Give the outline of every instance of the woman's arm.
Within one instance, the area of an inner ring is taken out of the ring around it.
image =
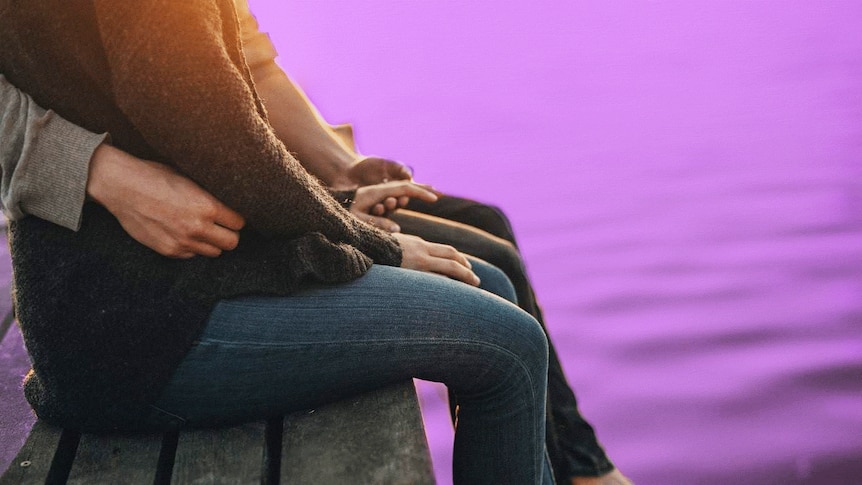
[[[400,250],[394,239],[352,217],[329,196],[318,182],[305,171],[275,136],[266,120],[262,105],[250,86],[250,79],[240,49],[235,15],[231,1],[186,1],[152,0],[128,5],[106,0],[96,0],[94,4],[108,64],[111,70],[113,94],[119,107],[152,147],[207,190],[243,215],[251,226],[264,233],[292,237],[312,231],[321,233],[332,241],[354,245],[377,262],[399,265]]]
[[[27,95],[0,76],[0,131],[3,135],[0,145],[0,167],[4,212],[11,221],[32,215],[72,230],[79,229],[84,199],[88,196],[106,207],[134,239],[163,255],[182,259],[196,255],[215,256],[236,246],[244,221],[239,214],[227,207],[191,181],[164,165],[139,159],[105,143],[106,134],[96,135],[39,106]]]

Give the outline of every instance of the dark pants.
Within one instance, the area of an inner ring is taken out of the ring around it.
[[[412,200],[406,209],[391,215],[405,233],[417,235],[430,241],[452,245],[461,251],[487,261],[504,271],[514,285],[520,307],[532,315],[545,328],[543,317],[520,256],[511,226],[506,216],[497,208],[466,199],[444,196],[434,203]],[[552,343],[549,341],[549,360],[547,420],[546,425],[547,447],[557,481],[563,483],[576,476],[599,476],[611,471],[614,467],[598,442],[593,428],[579,413],[575,396],[567,382]]]

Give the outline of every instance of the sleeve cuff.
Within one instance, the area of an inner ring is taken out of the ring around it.
[[[35,140],[27,170],[27,185],[23,188],[22,205],[23,212],[49,221],[75,231],[80,228],[82,209],[85,201],[90,162],[96,148],[108,138],[108,134],[94,134],[67,121],[52,111],[48,111],[40,122],[42,126]]]

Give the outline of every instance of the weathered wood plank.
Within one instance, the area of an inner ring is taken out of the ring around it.
[[[393,484],[434,484],[434,478],[416,393],[412,380],[398,385],[334,403],[309,412],[295,413],[285,418],[281,470],[281,484],[325,483],[330,484],[380,483]]]
[[[21,386],[23,378],[30,367],[30,363],[25,351],[22,338],[17,325],[12,324],[5,336],[0,342],[0,404],[0,470],[5,470],[24,444],[36,419],[24,397]],[[0,294],[0,304],[4,297]]]
[[[77,484],[86,485],[98,483],[153,483],[156,475],[162,438],[159,434],[100,435],[84,434],[81,438],[67,484]]]
[[[191,430],[180,433],[174,462],[172,484],[219,484],[232,485],[249,484],[260,485],[264,471],[265,423],[257,422],[234,427],[221,429]]]
[[[21,484],[45,484],[56,452],[61,439],[62,430],[48,425],[42,422],[37,422],[19,452],[0,479],[0,484],[4,485]]]

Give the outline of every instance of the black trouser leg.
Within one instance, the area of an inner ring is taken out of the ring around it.
[[[499,209],[466,199],[444,196],[438,202],[431,204],[412,200],[407,210],[392,214],[405,233],[414,234],[434,242],[449,244],[464,252],[485,260],[504,271],[515,287],[520,307],[535,317],[544,328],[544,320],[521,259],[509,221]],[[574,476],[596,476],[609,472],[614,468],[598,441],[593,428],[580,414],[575,396],[566,379],[556,354],[553,343],[549,342],[550,355],[548,388],[547,445],[557,480],[562,483]],[[411,211],[422,212],[427,215],[411,213]]]

